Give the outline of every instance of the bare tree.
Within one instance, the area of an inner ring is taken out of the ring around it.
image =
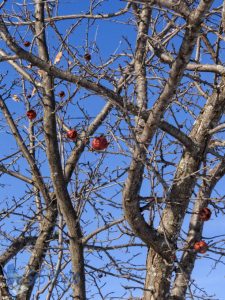
[[[225,69],[223,65],[225,18],[225,4],[209,0],[192,1],[134,0],[125,2],[113,1],[113,5],[104,0],[76,1],[25,1],[1,1],[0,38],[1,86],[0,103],[1,115],[0,124],[2,139],[9,145],[2,149],[0,160],[1,182],[5,194],[0,203],[0,231],[1,243],[0,266],[0,299],[138,299],[149,300],[216,299],[198,286],[192,278],[192,272],[199,256],[213,260],[216,266],[224,263],[224,235],[209,237],[203,235],[204,224],[212,217],[224,214],[224,195],[215,187],[225,174],[224,151]],[[9,181],[14,187],[14,192],[8,187]]]

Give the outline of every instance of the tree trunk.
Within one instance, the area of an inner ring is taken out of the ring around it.
[[[146,268],[147,268],[145,284],[144,293],[144,299],[142,300],[164,300],[168,298],[168,293],[170,286],[170,282],[173,266],[172,264],[165,263],[164,259],[156,253],[153,249],[149,249],[147,257]]]

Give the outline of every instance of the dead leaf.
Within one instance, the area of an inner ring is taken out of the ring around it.
[[[17,102],[21,101],[20,100],[20,99],[18,95],[14,94],[12,97],[13,100]]]
[[[59,63],[62,57],[62,53],[63,54],[61,50],[60,53],[59,51],[55,58],[54,63],[55,64]]]
[[[35,87],[34,87],[31,94],[32,98],[36,93],[37,91]]]
[[[38,73],[40,77],[43,77],[45,73],[46,72],[42,70],[38,70]]]

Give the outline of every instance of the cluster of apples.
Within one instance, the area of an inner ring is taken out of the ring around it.
[[[195,251],[200,253],[203,254],[208,250],[208,246],[207,243],[203,240],[202,240],[195,242],[194,247],[194,249]],[[202,221],[208,221],[210,219],[211,215],[211,210],[209,208],[205,207],[201,209],[199,213],[199,219]]]
[[[104,150],[108,147],[109,143],[104,135],[102,135],[98,137],[95,137],[92,141],[91,145],[93,150],[99,151]],[[203,254],[207,251],[208,247],[207,243],[203,240],[201,240],[194,243],[194,250],[202,254]],[[199,219],[202,221],[207,221],[210,219],[211,215],[211,211],[209,208],[205,207],[200,210],[199,215]],[[66,135],[68,139],[74,141],[76,140],[78,135],[76,130],[75,129],[71,129],[69,130],[68,130]],[[32,110],[27,111],[27,117],[31,120],[35,119],[37,115],[35,111],[31,109]],[[64,97],[66,95],[65,94],[62,90],[59,94],[60,97]]]
[[[98,137],[95,137],[92,141],[91,145],[93,150],[99,151],[104,150],[108,147],[109,144],[105,136],[103,135],[102,135]],[[74,129],[69,129],[66,134],[67,138],[73,141],[75,141],[76,140],[78,135],[76,130]],[[35,119],[37,115],[35,110],[31,109],[32,110],[28,110],[26,114],[29,120],[31,120],[31,121]],[[61,94],[61,97],[64,97],[65,94],[63,91],[64,94]]]
[[[105,136],[104,135],[100,135],[102,136],[96,137],[92,140],[91,146],[92,144],[92,149],[98,151],[105,150],[108,146],[109,144]],[[69,130],[68,130],[66,135],[68,139],[74,141],[76,140],[78,135],[76,130],[75,129],[71,129]],[[37,115],[35,111],[31,109],[32,110],[27,111],[27,113],[26,114],[29,120],[33,120],[35,119]]]
[[[95,137],[92,141],[91,145],[93,150],[99,151],[104,150],[108,147],[109,144],[105,136],[103,135],[102,135],[98,137]],[[69,129],[71,130],[67,131],[67,138],[73,141],[75,141],[77,139],[77,135],[78,135],[76,130],[74,129]]]
[[[92,149],[98,151],[105,150],[108,146],[109,144],[105,136],[103,135],[102,135],[98,137],[95,137],[92,141],[91,145]],[[76,130],[75,129],[71,129],[67,131],[67,138],[73,141],[75,141],[76,140],[78,135]]]
[[[32,108],[31,110],[27,111],[27,114],[26,112],[28,119],[32,120],[36,118],[37,114],[36,115],[36,110],[35,112]],[[60,98],[63,98],[65,96],[65,92],[64,91],[60,91],[59,94],[58,94]],[[32,95],[28,94],[27,97],[28,99],[32,97]],[[30,42],[26,42],[23,44],[28,43]]]
[[[28,110],[26,114],[29,120],[31,120],[31,121],[35,119],[37,115],[36,111],[32,109],[30,110]],[[66,92],[62,91],[59,93],[59,97],[63,98],[65,95],[65,93]],[[31,98],[31,95],[27,95],[27,98]]]

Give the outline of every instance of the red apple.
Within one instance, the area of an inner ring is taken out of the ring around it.
[[[77,131],[74,129],[70,129],[72,130],[67,131],[67,138],[71,139],[71,140],[75,141],[77,137]]]
[[[91,59],[91,55],[89,53],[85,53],[84,58],[86,61],[90,61]]]
[[[207,243],[205,241],[201,240],[202,241],[195,242],[194,247],[195,250],[200,253],[203,254],[207,251],[208,247]]]
[[[28,41],[25,41],[24,44],[25,47],[28,47],[32,44]]]
[[[64,91],[60,91],[59,93],[59,97],[63,98],[65,96],[65,92]]]
[[[26,114],[28,118],[28,119],[32,120],[36,118],[37,115],[35,111],[33,110],[29,110],[29,112],[28,110]]]
[[[203,221],[208,221],[210,219],[211,215],[212,214],[210,209],[206,207],[205,207],[201,209],[199,213],[199,219]]]
[[[106,136],[101,136],[99,137],[95,137],[93,140],[91,146],[92,144],[92,149],[95,150],[105,150],[108,146],[109,144],[106,138],[104,137]]]

